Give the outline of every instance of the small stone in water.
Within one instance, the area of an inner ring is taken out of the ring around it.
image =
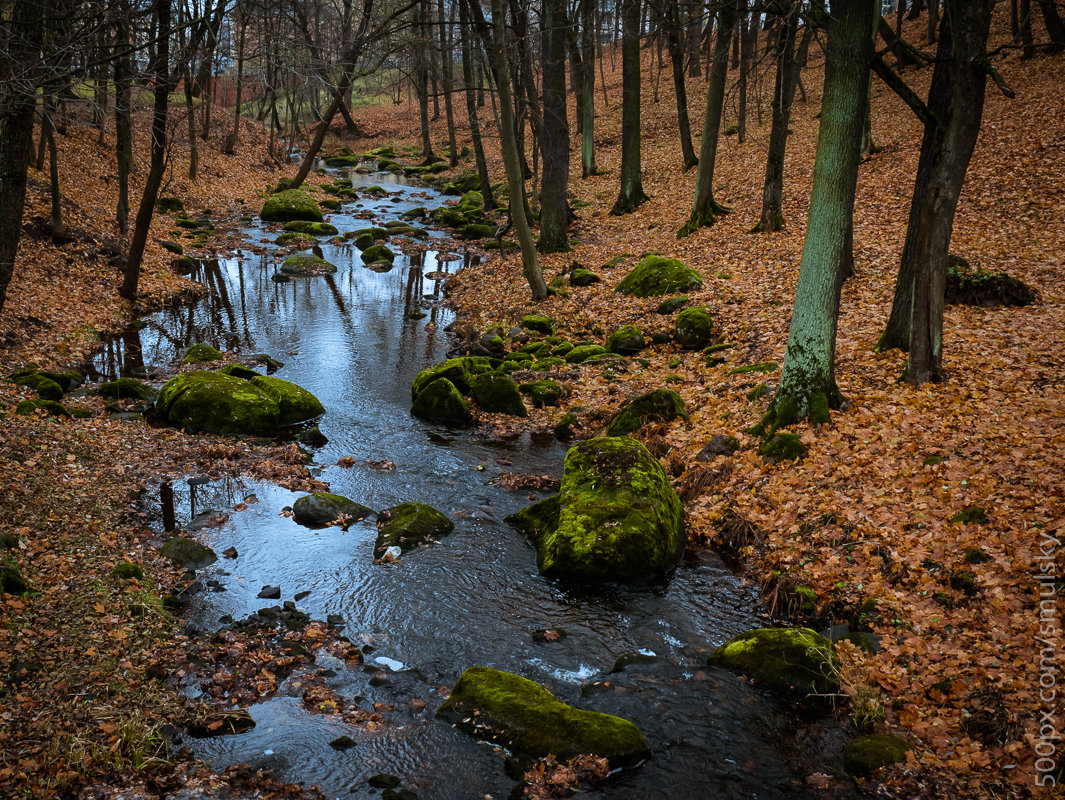
[[[279,586],[275,586],[265,585],[256,597],[266,599],[279,599],[281,596],[281,591]]]
[[[295,601],[299,601],[305,598],[311,594],[311,590],[306,590],[297,593],[293,596]]]

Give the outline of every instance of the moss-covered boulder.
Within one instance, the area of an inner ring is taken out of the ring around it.
[[[664,389],[657,389],[635,398],[616,412],[607,429],[607,436],[625,436],[634,432],[650,421],[670,422],[678,417],[687,419],[684,402],[675,391]]]
[[[555,322],[549,317],[542,315],[528,314],[523,316],[521,323],[521,327],[527,330],[548,335],[555,333]]]
[[[298,189],[288,189],[272,195],[264,203],[260,216],[265,221],[287,222],[295,220],[305,220],[315,222],[320,222],[324,219],[321,209],[310,195]]]
[[[850,774],[857,777],[868,777],[876,770],[888,765],[905,761],[907,752],[911,749],[910,745],[898,737],[887,734],[869,734],[852,739],[844,748],[844,768]]]
[[[540,685],[519,676],[486,667],[469,667],[460,677],[449,697],[436,713],[452,721],[474,736],[499,744],[522,757],[538,759],[552,754],[561,761],[582,754],[594,754],[608,759],[612,767],[635,765],[649,754],[649,747],[642,733],[633,723],[616,716],[581,710],[560,701]]]
[[[335,236],[340,233],[337,227],[329,223],[312,221],[300,219],[287,222],[285,226],[285,231],[315,236]]]
[[[642,332],[635,326],[629,325],[623,327],[608,337],[606,344],[606,352],[624,355],[633,355],[641,351],[644,346],[644,338]]]
[[[590,358],[594,356],[605,354],[607,352],[606,348],[600,345],[588,344],[590,345],[579,345],[575,346],[566,353],[565,358],[567,363],[575,364],[582,363]]]
[[[656,309],[656,313],[663,315],[667,315],[672,314],[685,306],[689,302],[689,298],[684,295],[680,295],[663,299]]]
[[[384,245],[379,244],[375,244],[362,250],[361,255],[363,262],[367,264],[387,264],[391,265],[394,261],[395,255],[391,249]]]
[[[496,229],[489,225],[477,223],[469,223],[462,226],[460,233],[461,239],[470,240],[484,239],[494,235]]]
[[[253,378],[259,377],[261,373],[239,364],[229,364],[217,370],[218,373],[228,375],[246,380],[250,380]]]
[[[428,214],[426,207],[417,207],[407,210],[399,215],[401,219],[408,220],[412,220],[425,218]]]
[[[681,311],[674,320],[674,336],[678,344],[685,349],[702,349],[710,343],[713,327],[713,321],[708,309],[704,306],[695,306]]]
[[[164,384],[154,405],[157,418],[176,427],[219,434],[263,434],[273,432],[280,425],[281,414],[279,404],[262,389],[251,382],[231,376],[208,371],[197,371],[176,376]]]
[[[14,560],[9,557],[5,557],[0,563],[0,594],[5,594],[20,595],[25,593],[28,588],[26,581],[22,575],[18,565]]]
[[[702,287],[702,280],[698,273],[677,259],[651,255],[643,258],[615,288],[616,292],[633,295],[642,298],[684,292]]]
[[[98,390],[100,396],[110,399],[132,399],[144,401],[153,400],[157,394],[154,389],[141,381],[128,377],[124,377],[101,384]]]
[[[325,412],[323,405],[311,392],[291,382],[275,377],[256,374],[248,380],[276,403],[279,409],[279,425],[283,426],[295,424],[317,417]]]
[[[454,523],[443,513],[432,507],[420,502],[407,502],[382,511],[378,515],[378,533],[375,545],[375,557],[381,557],[389,547],[397,546],[404,552],[421,545],[437,541],[451,532],[454,528]]]
[[[437,208],[430,212],[429,217],[436,224],[444,227],[455,228],[459,228],[468,223],[466,216],[459,210],[453,207],[446,206]]]
[[[185,209],[184,203],[181,198],[173,196],[160,196],[157,200],[156,205],[157,209],[162,212],[167,213],[183,212]]]
[[[44,411],[50,416],[61,417],[82,416],[82,414],[74,414],[75,409],[69,408],[56,401],[40,398],[42,399],[24,400],[17,404],[15,411],[15,415],[25,416],[32,415],[38,411]],[[89,416],[87,411],[84,416]]]
[[[112,568],[110,572],[111,576],[123,580],[143,580],[146,575],[142,566],[135,562],[127,560],[119,560]]]
[[[317,241],[311,236],[303,233],[287,232],[278,235],[274,241],[276,245],[304,249],[309,248],[315,245]]]
[[[221,352],[215,348],[205,344],[194,344],[187,349],[183,357],[183,363],[192,364],[206,363],[219,360],[223,357]]]
[[[541,380],[520,384],[517,389],[523,394],[527,395],[535,408],[541,408],[545,406],[556,406],[563,395],[563,387],[554,380]]]
[[[570,284],[574,286],[583,287],[600,282],[600,277],[594,273],[584,268],[575,268],[570,275]]]
[[[337,267],[331,263],[313,254],[307,253],[300,253],[287,257],[279,269],[280,274],[290,277],[313,277],[337,273]]]
[[[36,371],[27,371],[16,375],[10,379],[17,385],[26,387],[36,391],[39,397],[46,400],[57,401],[62,399],[64,391],[58,382]]]
[[[476,190],[471,190],[464,193],[456,205],[465,212],[469,209],[475,209],[479,210],[484,208],[484,201],[482,193]]]
[[[522,400],[517,384],[507,375],[501,372],[486,372],[472,378],[470,385],[470,393],[482,410],[488,413],[500,413],[524,417],[528,416],[528,412]]]
[[[448,378],[441,377],[427,384],[416,395],[412,403],[411,413],[415,416],[432,421],[463,424],[472,421],[472,415],[469,406],[455,385]]]
[[[839,692],[839,663],[832,644],[829,640],[809,628],[754,629],[734,637],[716,649],[710,656],[708,662],[712,666],[721,666],[750,677],[758,684],[789,699],[811,701],[826,700]]]
[[[412,383],[411,392],[412,400],[430,383],[439,378],[446,378],[463,394],[469,394],[472,376],[499,369],[501,363],[498,359],[482,356],[455,357],[438,363],[419,372]]]
[[[160,554],[175,563],[187,569],[199,569],[217,561],[217,556],[212,549],[192,539],[181,536],[174,536],[165,543],[160,550]]]
[[[84,378],[79,372],[71,370],[62,372],[58,372],[47,370],[39,370],[39,374],[49,379],[58,384],[64,393],[82,383]]]
[[[640,583],[653,581],[670,572],[681,557],[685,544],[683,509],[662,466],[640,442],[629,438],[601,437],[584,441],[567,452],[560,491],[555,501],[546,500],[507,519],[530,535],[538,552],[538,564],[542,573],[580,579]]]
[[[340,517],[346,517],[353,521],[364,519],[374,513],[371,509],[345,497],[327,492],[318,492],[298,498],[292,505],[293,518],[296,523],[304,526],[318,528],[331,525]]]

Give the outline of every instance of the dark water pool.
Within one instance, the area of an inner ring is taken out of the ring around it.
[[[564,446],[523,437],[487,443],[470,432],[430,424],[410,416],[410,382],[419,370],[445,357],[450,343],[443,329],[452,315],[442,304],[441,282],[426,275],[461,268],[465,254],[434,238],[383,274],[366,269],[353,246],[321,244],[324,257],[340,267],[335,277],[272,282],[278,259],[271,247],[202,266],[198,275],[212,290],[203,302],[154,314],[145,328],[109,344],[95,364],[102,376],[173,362],[189,344],[199,342],[246,353],[266,352],[286,363],[276,374],[312,390],[328,409],[320,424],[330,443],[316,451],[315,472],[337,492],[378,510],[410,499],[430,503],[456,520],[456,530],[441,543],[386,566],[373,563],[373,521],[313,532],[279,513],[299,496],[270,484],[236,481],[177,487],[179,523],[209,508],[230,513],[226,524],[201,530],[198,536],[218,552],[234,546],[240,555],[203,570],[200,577],[217,588],[199,595],[188,615],[192,626],[213,631],[225,615],[238,619],[272,602],[255,597],[264,584],[280,586],[282,602],[309,590],[297,606],[317,619],[339,614],[349,638],[373,648],[366,663],[390,675],[386,685],[371,685],[367,670],[349,670],[323,652],[316,665],[336,671],[330,682],[341,697],[364,708],[379,700],[396,706],[379,730],[367,731],[303,709],[299,685],[286,684],[276,697],[250,709],[258,725],[247,734],[195,742],[196,753],[219,768],[238,761],[272,770],[284,781],[319,785],[329,797],[380,797],[365,781],[376,772],[394,773],[421,798],[505,798],[516,783],[504,772],[504,754],[434,719],[440,688],[452,685],[467,666],[487,664],[543,683],[565,701],[630,718],[644,730],[654,754],[642,767],[612,779],[596,796],[619,798],[777,797],[807,795],[806,775],[840,770],[841,735],[831,719],[803,720],[727,672],[704,668],[707,652],[735,633],[760,625],[755,594],[712,555],[690,555],[663,586],[576,588],[538,576],[532,547],[502,519],[531,500],[527,492],[510,493],[489,484],[500,471],[559,475]],[[391,196],[361,200],[328,217],[342,231],[385,222],[411,207],[439,205],[443,198],[423,188],[352,174],[355,185],[383,184]],[[658,660],[607,676],[619,655],[638,652]],[[533,630],[561,626],[569,634],[562,642],[534,643]],[[357,742],[353,749],[336,753],[327,743],[345,733]],[[253,222],[243,233],[253,242],[275,236]],[[368,461],[393,461],[395,470],[374,469]],[[353,458],[354,467],[336,466],[342,457]]]

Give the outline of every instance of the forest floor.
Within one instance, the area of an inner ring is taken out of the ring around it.
[[[681,169],[670,74],[645,60],[642,153],[647,202],[631,215],[611,217],[620,160],[620,63],[605,59],[606,102],[595,118],[599,175],[569,181],[577,216],[572,252],[541,258],[549,281],[580,262],[603,279],[532,305],[516,256],[491,256],[452,279],[450,294],[468,332],[513,324],[530,311],[554,318],[563,336],[599,341],[622,325],[637,324],[645,334],[669,330],[670,318],[656,313],[657,302],[618,295],[612,289],[644,252],[681,258],[704,277],[690,301],[711,308],[723,364],[662,344],[643,352],[648,365],[567,371],[563,407],[533,411],[527,425],[549,430],[569,410],[591,436],[626,399],[665,386],[682,395],[690,418],[642,434],[666,460],[685,501],[692,547],[725,550],[763,587],[767,606],[779,619],[819,626],[841,622],[882,636],[883,652],[869,655],[842,643],[849,713],[858,727],[898,734],[913,745],[906,762],[881,772],[868,791],[908,797],[1036,796],[1041,722],[1061,725],[1062,697],[1039,689],[1061,684],[1061,601],[1040,605],[1038,575],[1064,575],[1065,415],[1061,402],[1065,292],[1065,73],[1060,55],[1022,61],[1013,49],[994,59],[1017,99],[989,90],[984,124],[959,207],[951,250],[977,266],[1017,277],[1039,292],[1037,303],[1021,308],[947,307],[944,331],[945,381],[917,389],[898,382],[906,357],[873,351],[890,307],[920,143],[920,126],[898,99],[874,79],[873,134],[882,150],[861,165],[855,215],[855,276],[844,285],[836,364],[847,405],[819,430],[796,427],[810,453],[796,464],[765,465],[745,429],[762,417],[780,372],[801,252],[816,142],[822,63],[815,56],[803,77],[807,99],[794,107],[786,166],[784,231],[770,235],[749,234],[758,217],[769,128],[753,112],[746,143],[725,136],[719,149],[715,195],[734,212],[680,241],[674,233],[687,219],[696,174]],[[180,590],[186,578],[156,555],[157,536],[137,498],[158,480],[195,470],[250,473],[296,486],[311,485],[293,450],[199,437],[111,420],[99,399],[78,399],[94,416],[66,422],[9,413],[27,391],[0,381],[0,532],[15,538],[3,558],[17,560],[32,592],[0,598],[0,794],[19,798],[139,783],[148,797],[189,780],[239,789],[255,778],[238,769],[220,777],[167,753],[161,723],[181,726],[191,713],[170,677],[189,645],[157,597]],[[103,334],[123,329],[134,315],[200,290],[172,272],[159,241],[173,237],[169,219],[158,215],[136,310],[117,299],[120,272],[108,261],[108,240],[115,239],[112,137],[99,147],[94,130],[72,125],[59,141],[67,223],[78,232],[73,242],[57,247],[48,241],[47,173],[33,170],[23,241],[0,327],[0,368],[6,374],[29,362],[55,370],[79,365]],[[217,223],[253,211],[282,172],[252,125],[236,157],[220,156],[221,131],[202,148],[200,181],[183,179],[188,143],[178,140],[166,194],[181,196],[192,213],[210,208]],[[343,142],[353,148],[418,141],[416,106],[409,104],[360,108],[357,121],[373,138]],[[716,433],[736,436],[742,447],[731,457],[702,462],[696,456]],[[267,659],[260,642],[223,641],[232,658]],[[129,581],[111,575],[112,566],[127,559],[143,564],[148,577]],[[691,80],[689,106],[698,130],[706,83]],[[919,93],[928,91],[929,69],[908,69],[902,74]],[[235,246],[223,226],[197,252]],[[986,523],[950,523],[958,511],[984,508]],[[999,5],[994,41],[1007,39],[1006,5]],[[147,164],[137,163],[132,197],[137,199]],[[434,124],[433,142],[444,151],[443,120]],[[260,783],[260,794],[299,791]],[[264,679],[243,698],[270,693]],[[1052,758],[1059,778],[1065,762],[1059,749]],[[922,42],[920,19],[907,34]]]

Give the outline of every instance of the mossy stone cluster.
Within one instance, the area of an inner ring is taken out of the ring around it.
[[[569,280],[572,286],[583,287],[600,282],[600,277],[596,274],[582,267],[578,267],[571,272]]]
[[[602,437],[587,440],[570,449],[565,458],[563,476],[559,493],[507,518],[530,535],[537,550],[539,569],[545,574],[587,580],[635,583],[652,582],[669,573],[679,561],[686,543],[683,509],[662,466],[640,442],[629,438]]]
[[[634,433],[649,422],[668,422],[678,418],[687,419],[687,414],[683,400],[675,391],[664,389],[656,389],[632,400],[616,412],[608,426],[607,436],[624,436]]]
[[[163,385],[155,404],[156,417],[176,427],[219,434],[269,434],[279,427],[310,419],[325,411],[315,396],[301,387],[278,378],[258,375],[249,380],[217,372],[197,371],[176,376]]]
[[[679,260],[655,255],[650,255],[643,258],[622,280],[614,290],[619,293],[628,294],[641,298],[668,294],[681,293],[702,287],[702,280],[698,273]]]
[[[307,193],[297,189],[286,189],[270,196],[263,205],[260,216],[264,221],[275,222],[287,222],[297,220],[305,220],[315,222],[323,222],[322,212],[315,200]]]
[[[681,311],[674,320],[674,337],[681,348],[694,350],[706,347],[710,342],[713,329],[713,321],[709,311],[705,306],[695,306]]]
[[[528,414],[517,385],[510,377],[503,373],[494,371],[483,373],[473,377],[470,383],[470,393],[481,409],[488,413],[500,413],[524,417]]]
[[[557,405],[563,394],[563,387],[554,380],[541,380],[519,384],[518,389],[521,393],[528,396],[534,407],[539,408]]]
[[[319,528],[331,525],[339,518],[343,516],[355,521],[363,519],[373,514],[371,509],[346,497],[326,492],[318,492],[298,498],[292,505],[293,518],[296,523],[308,527]]]
[[[590,344],[586,345],[576,345],[566,353],[565,357],[566,363],[577,364],[582,363],[592,357],[604,354],[608,351],[602,345]]]
[[[418,502],[407,502],[384,510],[378,514],[378,532],[375,544],[375,557],[381,557],[389,547],[398,546],[403,554],[416,547],[436,541],[452,532],[454,524],[448,517],[438,510],[426,504]]]
[[[582,754],[592,754],[607,758],[613,767],[634,765],[649,754],[649,747],[642,733],[633,723],[616,716],[581,710],[560,701],[540,685],[519,676],[486,667],[469,667],[460,677],[451,694],[438,711],[438,715],[453,721],[472,735],[501,745],[523,757],[541,758],[551,754],[561,761]]]
[[[133,378],[127,377],[122,377],[112,381],[106,382],[100,385],[97,392],[100,396],[109,399],[132,399],[142,401],[149,401],[155,399],[156,391],[146,384]]]
[[[839,664],[832,642],[809,628],[768,628],[752,630],[734,637],[713,652],[708,660],[709,666],[721,666],[749,677],[763,687],[791,700],[823,702],[839,692]]]
[[[758,452],[767,463],[775,463],[787,461],[795,461],[805,457],[808,450],[797,434],[779,432],[774,434],[760,445]]]
[[[425,419],[453,423],[468,423],[473,417],[465,396],[471,396],[484,412],[526,416],[527,412],[516,384],[499,368],[504,364],[497,359],[480,356],[465,356],[446,360],[424,370],[417,375],[412,384],[412,414]]]
[[[528,314],[523,316],[521,323],[521,327],[527,330],[547,335],[555,333],[555,324],[554,320],[547,316],[534,314]]]

